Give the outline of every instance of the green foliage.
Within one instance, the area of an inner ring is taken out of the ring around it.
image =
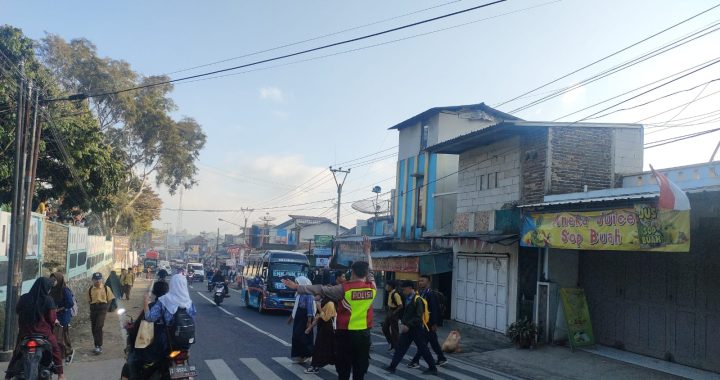
[[[526,348],[533,344],[538,332],[537,326],[526,317],[523,318],[511,324],[508,328],[506,334],[512,342],[521,347]]]

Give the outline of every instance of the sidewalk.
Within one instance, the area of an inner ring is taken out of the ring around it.
[[[566,347],[543,345],[533,349],[516,349],[504,335],[446,319],[443,326],[438,328],[438,336],[441,345],[451,330],[459,330],[461,337],[462,353],[445,354],[451,360],[456,360],[471,366],[480,366],[493,371],[522,379],[559,379],[563,380],[578,379],[604,380],[609,379],[617,380],[632,379],[673,379],[692,378],[703,379],[716,378],[715,374],[677,365],[681,369],[676,373],[682,373],[682,377],[614,359],[603,350],[580,350],[572,351]],[[382,335],[380,322],[384,320],[385,312],[375,311],[375,332]],[[615,357],[622,358],[621,354]]]

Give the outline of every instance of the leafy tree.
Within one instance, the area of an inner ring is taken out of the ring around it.
[[[125,182],[128,174],[115,150],[105,142],[105,138],[98,128],[97,122],[83,102],[52,102],[45,104],[38,120],[43,127],[38,163],[36,191],[42,197],[64,198],[63,208],[78,208],[100,212],[112,207],[111,196],[120,190],[119,185]],[[14,144],[16,121],[17,72],[19,62],[24,62],[24,75],[31,80],[44,98],[55,98],[63,95],[51,73],[35,58],[35,42],[24,36],[20,29],[5,25],[0,27],[0,112],[0,203],[10,202],[12,192],[12,171],[14,164]]]

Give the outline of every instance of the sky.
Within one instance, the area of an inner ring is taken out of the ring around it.
[[[637,123],[645,124],[645,143],[716,128],[720,81],[706,83],[720,76],[720,64],[710,66],[658,88],[654,87],[679,77],[667,77],[718,57],[720,33],[712,33],[590,84],[581,81],[706,27],[720,19],[720,7],[513,102],[503,103],[626,47],[715,5],[714,1],[634,0],[512,0],[455,16],[346,45],[231,72],[229,76],[177,84],[171,95],[178,107],[173,117],[193,117],[201,124],[208,138],[198,162],[198,184],[182,194],[182,221],[179,217],[180,196],[160,186],[157,190],[165,203],[157,229],[238,233],[246,215],[250,224],[266,216],[283,223],[292,214],[334,217],[335,183],[327,167],[333,165],[353,168],[344,186],[341,223],[349,228],[364,216],[345,203],[372,197],[371,187],[379,185],[385,193],[394,186],[398,133],[388,128],[431,107],[483,102],[527,120],[572,122],[597,116],[583,121]],[[374,33],[483,4],[488,1],[456,0],[371,1],[353,2],[323,1],[200,2],[194,1],[153,2],[141,1],[104,2],[90,1],[0,1],[0,22],[21,28],[27,36],[37,39],[50,32],[66,39],[85,38],[96,44],[99,55],[127,61],[141,75],[169,74],[174,78],[245,64]],[[644,164],[660,168],[707,162],[720,138],[720,133],[714,133],[644,150]],[[515,110],[555,90],[576,85],[575,90],[521,111]],[[235,210],[254,207],[253,213],[189,211],[194,210]]]

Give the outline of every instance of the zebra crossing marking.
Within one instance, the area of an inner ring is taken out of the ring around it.
[[[429,375],[425,376],[420,371],[403,368],[405,366],[401,363],[396,367],[396,371],[416,377],[421,376],[425,378],[434,379],[441,379],[441,377],[433,375]],[[386,366],[390,364],[392,360],[386,357],[377,355],[372,357],[371,356],[371,360],[375,360],[382,363]]]
[[[252,373],[256,375],[259,379],[266,380],[283,380],[266,366],[257,358],[241,358],[240,360],[243,364],[249,368]]]
[[[205,360],[205,362],[216,379],[231,380],[239,380],[223,359],[213,359],[211,360]]]
[[[308,374],[304,373],[305,367],[297,364],[293,362],[290,358],[286,357],[273,357],[272,359],[290,371],[296,376],[301,379],[306,380],[321,380],[322,378],[314,374]]]

